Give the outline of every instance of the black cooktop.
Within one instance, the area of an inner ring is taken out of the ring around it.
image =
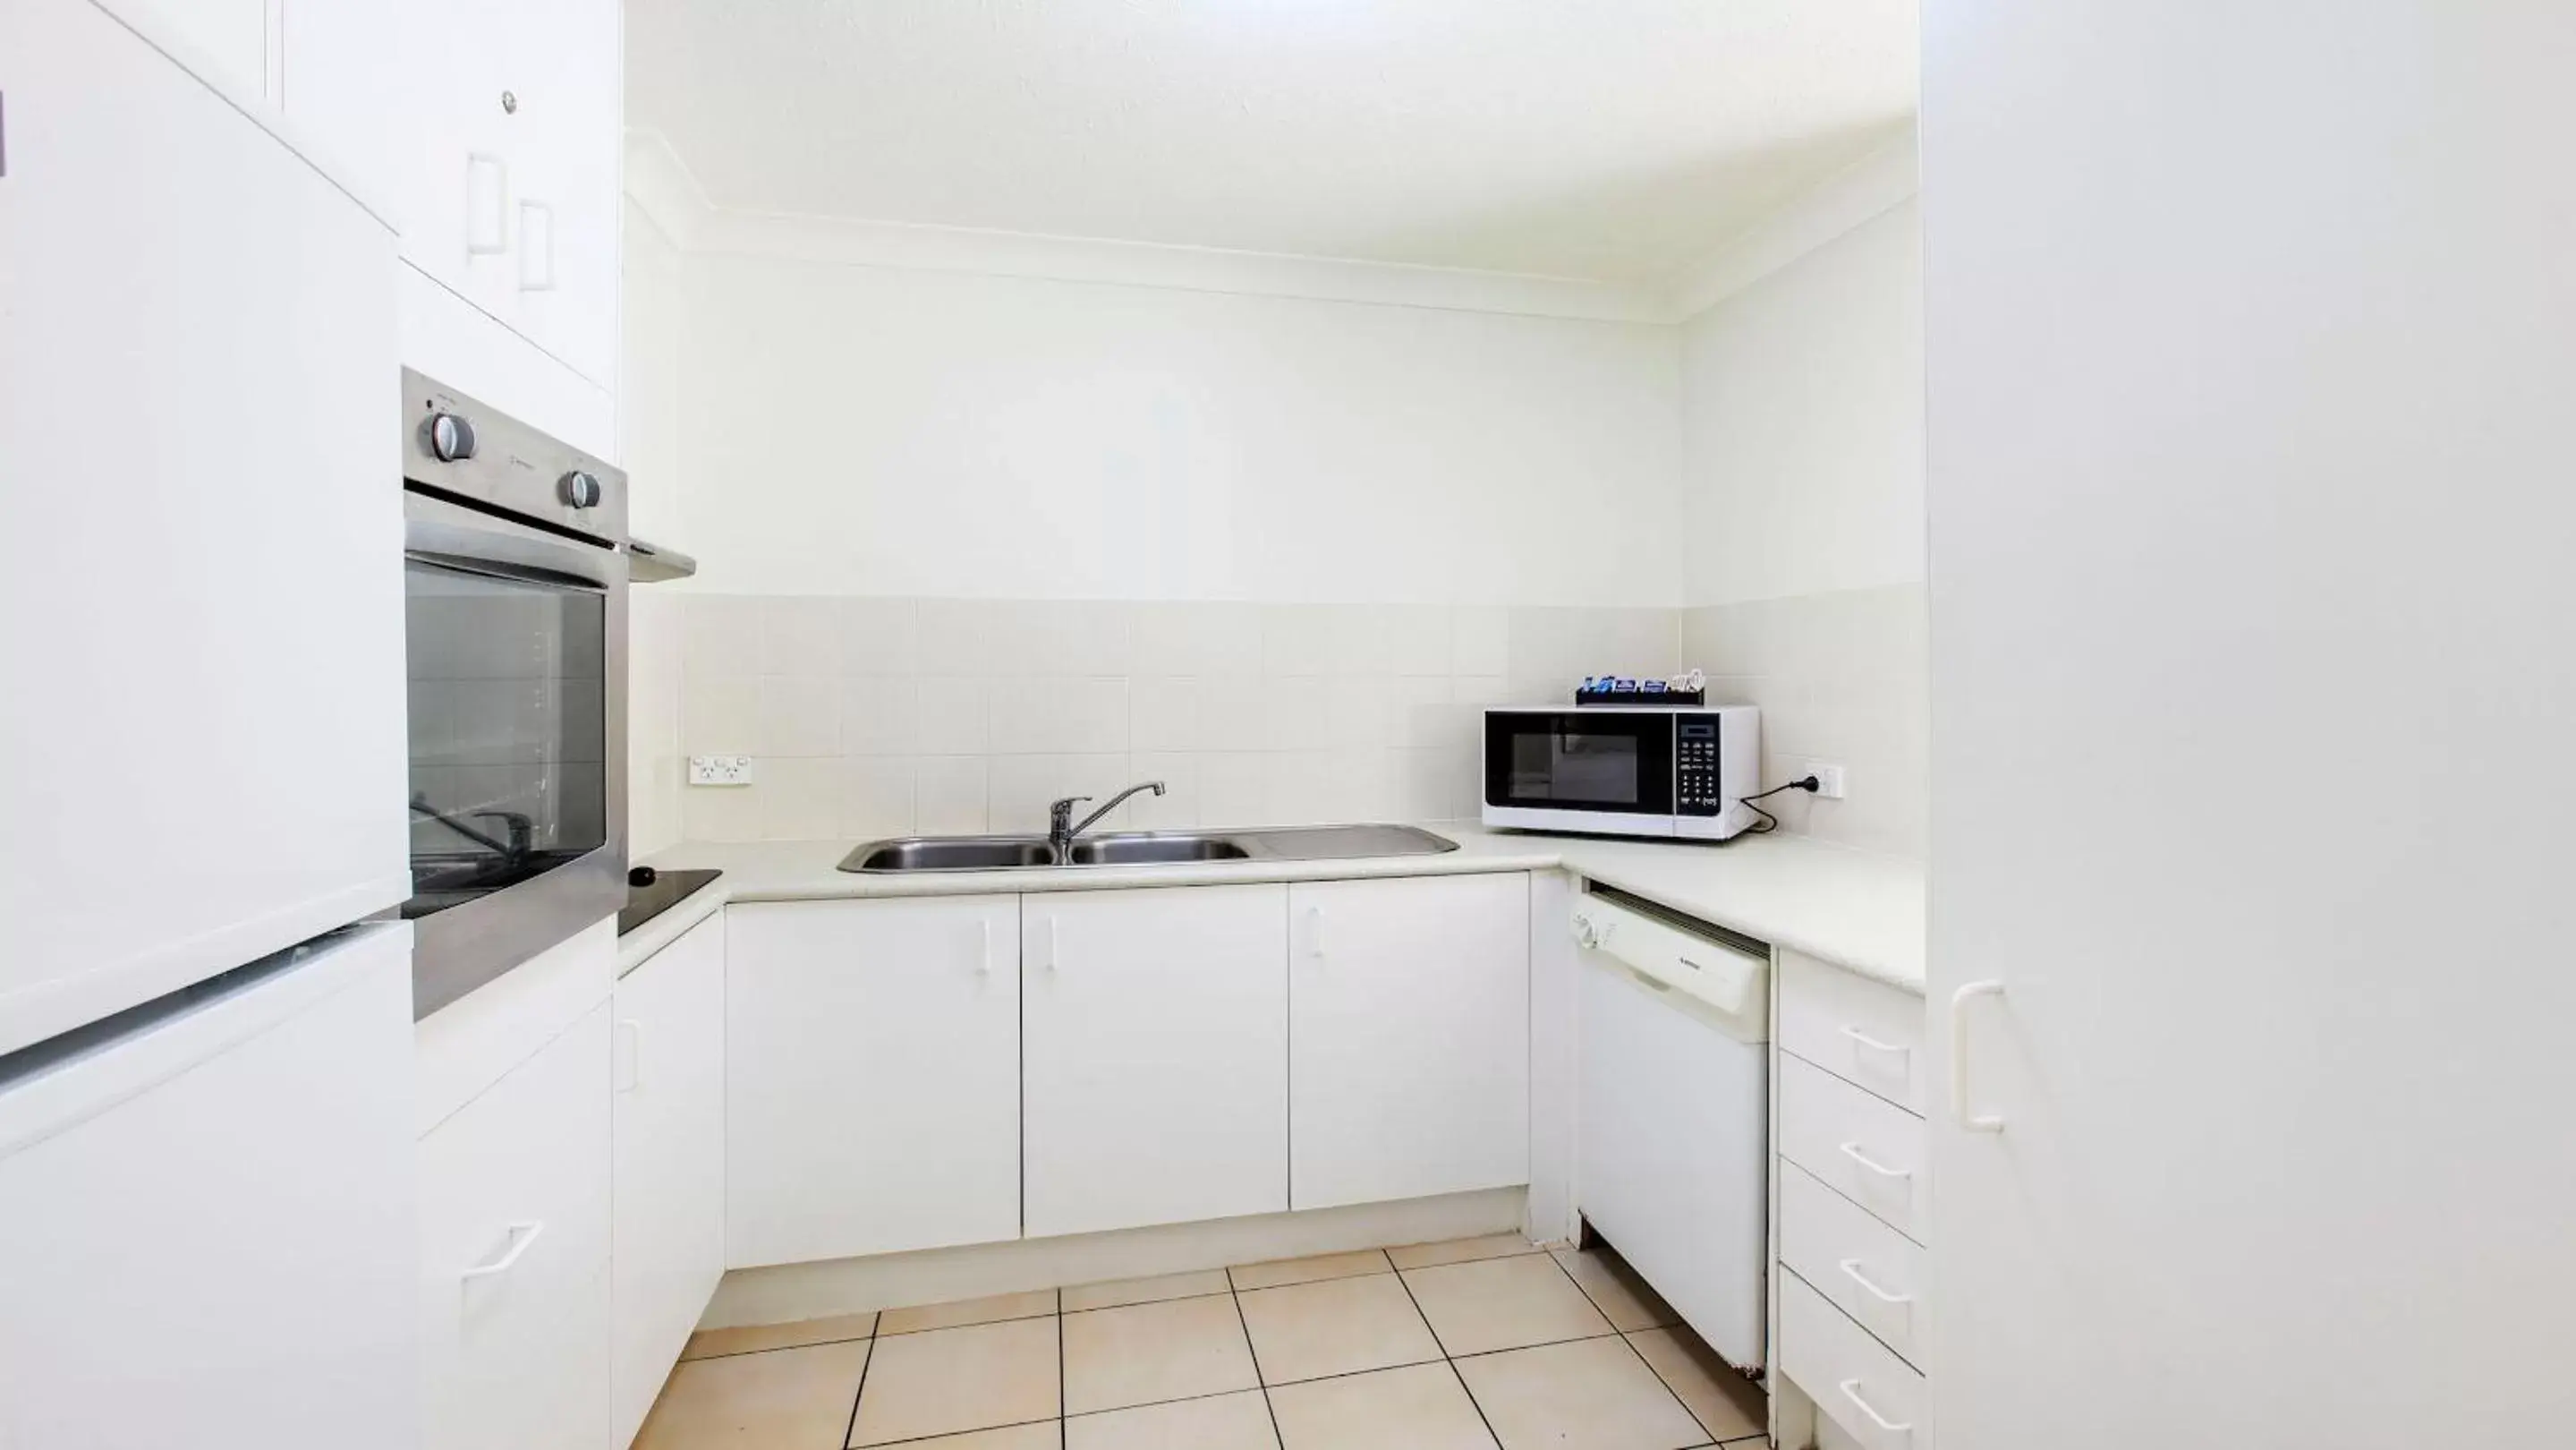
[[[721,873],[714,869],[678,870],[637,867],[629,873],[630,886],[628,903],[617,915],[617,931],[620,936],[630,933],[718,878]]]

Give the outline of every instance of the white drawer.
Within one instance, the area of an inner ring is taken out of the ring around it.
[[[1928,1321],[1928,1253],[1794,1164],[1780,1165],[1779,1260],[1909,1362],[1920,1363],[1920,1331]]]
[[[1778,1046],[1921,1116],[1928,1111],[1927,1010],[1924,999],[1784,950],[1780,953],[1779,1002],[1776,1031]]]
[[[1794,1273],[1780,1276],[1778,1365],[1785,1376],[1796,1383],[1825,1415],[1868,1450],[1930,1450],[1933,1440],[1927,1420],[1931,1402],[1925,1377],[1889,1350]]]
[[[1778,1153],[1918,1243],[1927,1242],[1926,1137],[1922,1120],[1793,1056],[1777,1056],[1779,1079]]]

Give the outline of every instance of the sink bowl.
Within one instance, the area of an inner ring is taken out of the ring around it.
[[[1069,865],[1104,865],[1249,860],[1251,853],[1235,840],[1222,836],[1188,833],[1155,833],[1103,836],[1078,839],[1069,852]]]
[[[840,870],[871,873],[1011,869],[1058,865],[1055,848],[1043,837],[991,836],[955,837],[912,837],[872,842],[853,851],[840,866]]]
[[[1455,843],[1414,827],[1386,823],[1219,831],[1121,833],[1078,838],[1062,858],[1044,836],[905,837],[869,842],[854,849],[839,865],[842,871],[871,874],[1242,861],[1310,861],[1438,854],[1458,849]]]

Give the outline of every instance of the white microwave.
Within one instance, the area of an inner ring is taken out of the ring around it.
[[[1497,706],[1484,712],[1482,822],[1491,826],[1632,836],[1727,840],[1758,819],[1742,798],[1759,790],[1759,710],[1752,705],[1717,706]]]

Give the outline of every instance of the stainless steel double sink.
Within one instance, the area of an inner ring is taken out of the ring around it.
[[[843,859],[840,871],[876,874],[1246,861],[1310,861],[1441,854],[1458,849],[1456,843],[1415,827],[1389,823],[1228,831],[1113,833],[1079,837],[1062,853],[1047,837],[1006,835],[901,837],[863,843]]]

